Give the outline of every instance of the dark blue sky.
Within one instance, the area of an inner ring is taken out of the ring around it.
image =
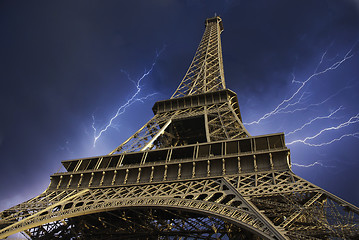
[[[225,75],[227,87],[237,92],[243,120],[247,123],[256,121],[266,114],[273,111],[283,100],[288,99],[299,89],[287,107],[256,124],[246,125],[251,135],[268,134],[278,132],[288,133],[312,121],[301,130],[286,136],[287,143],[313,136],[322,130],[327,129],[317,137],[307,140],[307,144],[324,144],[342,138],[324,146],[311,146],[298,142],[289,145],[294,172],[300,176],[352,203],[359,205],[359,124],[356,116],[359,112],[359,43],[359,2],[355,0],[242,1],[109,1],[0,1],[0,111],[0,210],[10,207],[44,191],[49,183],[49,176],[60,168],[60,160],[107,154],[120,144],[152,117],[151,108],[155,101],[169,98],[178,86],[191,62],[204,30],[204,20],[216,13],[222,17],[224,25],[222,41]],[[120,106],[126,102],[137,89],[123,71],[127,72],[134,81],[140,78],[146,70],[150,69],[157,52],[164,48],[151,73],[141,81],[140,98],[152,93],[158,93],[143,102],[137,102],[127,108],[126,112],[115,120],[113,126],[98,139],[97,144],[93,147],[92,115],[98,128],[104,127]],[[312,73],[324,72],[311,78]]]

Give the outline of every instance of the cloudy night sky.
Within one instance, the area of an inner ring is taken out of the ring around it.
[[[281,132],[286,133],[286,142],[291,151],[292,169],[296,174],[354,204],[359,204],[359,1],[355,0],[287,0],[203,1],[198,0],[118,1],[81,0],[75,1],[4,1],[0,2],[0,111],[0,211],[22,202],[43,192],[50,182],[49,176],[61,169],[61,160],[108,154],[130,136],[153,116],[151,108],[156,101],[170,98],[185,74],[203,34],[205,19],[218,14],[223,20],[222,44],[226,86],[237,93],[243,121],[251,136]],[[129,106],[98,139],[94,147],[94,127],[99,131],[104,128],[120,107],[128,101],[137,90],[134,83],[152,67],[152,71],[142,79],[137,97],[148,97]]]

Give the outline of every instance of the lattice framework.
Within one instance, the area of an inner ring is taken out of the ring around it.
[[[157,102],[153,108],[155,116],[127,140],[108,155],[86,159],[71,160],[62,162],[68,172],[52,174],[50,187],[42,194],[0,213],[0,238],[22,231],[33,239],[74,238],[87,239],[141,239],[145,238],[168,239],[222,239],[359,239],[359,208],[299,177],[291,171],[290,154],[284,143],[284,134],[279,134],[251,137],[243,125],[236,94],[225,88],[220,34],[223,30],[222,20],[218,17],[206,19],[206,29],[189,69],[171,99]]]

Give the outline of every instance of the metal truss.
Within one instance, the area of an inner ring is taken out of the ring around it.
[[[66,223],[63,219],[68,219],[80,216],[110,211],[117,209],[129,209],[145,207],[148,209],[158,208],[173,209],[184,211],[194,212],[206,218],[212,217],[221,219],[245,230],[268,239],[281,236],[270,223],[251,207],[243,197],[233,190],[226,180],[221,178],[217,179],[205,179],[197,181],[181,181],[173,183],[152,184],[101,189],[90,189],[59,192],[55,192],[55,195],[62,195],[66,197],[57,202],[53,200],[51,205],[24,218],[19,212],[12,214],[11,218],[18,218],[16,223],[4,228],[0,232],[0,237],[13,232],[35,228],[37,230],[31,230],[27,232],[34,236],[41,236],[54,230],[58,231],[58,227]],[[48,196],[44,194],[41,199],[45,200]]]
[[[53,234],[53,238],[82,239],[263,239],[256,236],[252,233],[243,229],[239,228],[233,224],[214,217],[207,217],[196,213],[179,210],[160,208],[153,208],[149,209],[143,208],[133,208],[126,210],[121,209],[71,218],[67,220],[65,224]],[[39,234],[39,239],[50,239],[39,229],[35,229]]]
[[[235,114],[233,109],[229,102],[219,105],[215,105],[211,106],[206,109],[208,121],[209,141],[207,142],[223,140],[240,138],[249,136],[249,133],[244,129],[243,125],[236,114]],[[214,109],[214,111],[211,110]]]
[[[127,140],[110,153],[143,151],[149,149],[155,149],[185,145],[200,141],[198,134],[203,135],[203,141],[211,142],[221,140],[241,138],[251,136],[245,128],[241,120],[236,94],[225,89],[219,97],[210,93],[206,94],[198,95],[196,99],[187,97],[177,100],[176,105],[182,104],[183,108],[174,107],[171,100],[171,105],[172,109],[169,108],[165,110],[156,112],[156,115]],[[203,131],[191,137],[193,139],[186,139],[191,133],[184,133],[185,129],[179,125],[175,125],[174,122],[180,122],[184,119],[192,119],[200,119],[200,121],[193,121],[189,123],[193,128],[199,128],[204,127]],[[206,100],[201,106],[198,103],[202,97],[212,100]]]
[[[206,29],[191,65],[180,85],[170,99],[156,102],[153,108],[155,116],[127,140],[108,155],[96,157],[63,161],[66,172],[53,174],[48,189],[36,197],[0,213],[0,239],[21,231],[33,239],[258,239],[359,239],[359,208],[299,177],[291,171],[290,151],[285,145],[283,133],[251,137],[243,125],[236,94],[225,88],[220,34],[223,30],[222,20],[217,16],[206,20]]]
[[[31,236],[37,238],[50,235],[73,228],[76,233],[86,234],[85,221],[75,220],[87,215],[97,218],[107,218],[108,212],[120,211],[123,216],[136,209],[156,209],[160,211],[176,211],[196,213],[199,218],[214,218],[227,224],[231,224],[236,231],[240,231],[267,239],[320,239],[324,237],[330,239],[353,239],[359,236],[359,209],[288,171],[270,171],[249,174],[231,175],[224,178],[209,178],[186,181],[173,181],[166,183],[135,185],[110,188],[93,188],[82,190],[47,191],[41,195],[29,201],[9,209],[7,218],[3,216],[3,220],[14,223],[0,231],[0,237],[19,231],[24,231]],[[27,212],[23,209],[29,209],[33,201],[42,207],[35,211]],[[141,228],[150,228],[158,234],[153,222],[146,222]],[[209,229],[201,228],[198,233],[207,234]],[[122,221],[132,224],[133,220],[123,217]],[[122,229],[116,234],[131,234]],[[167,227],[172,224],[174,220],[167,219]],[[180,235],[185,234],[176,231],[170,234]],[[99,227],[98,221],[95,226]],[[186,219],[185,215],[181,216]]]
[[[204,34],[197,50],[190,66],[186,74],[181,83],[171,98],[173,98],[214,91],[225,89],[225,82],[224,77],[222,53],[220,35],[223,30],[222,18],[216,17],[206,20],[206,26]]]
[[[204,122],[198,123],[205,127],[205,132],[200,134],[205,136],[201,137],[207,142],[251,136],[243,125],[240,114],[237,98],[235,93],[226,93],[225,99],[221,96],[221,101],[217,102],[215,98],[217,96],[209,93],[215,93],[226,89],[225,85],[221,44],[220,35],[223,30],[223,25],[220,17],[215,17],[206,20],[206,28],[194,58],[184,78],[171,98],[172,101],[166,101],[163,111],[155,110],[157,102],[154,107],[155,116],[127,140],[110,153],[111,154],[118,152],[129,152],[173,146],[184,145],[188,144],[183,135],[179,135],[177,131],[171,126],[174,120],[198,116],[203,116]],[[197,94],[197,98],[190,97]],[[193,125],[197,124],[192,122]]]

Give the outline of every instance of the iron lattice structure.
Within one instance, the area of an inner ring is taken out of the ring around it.
[[[97,157],[63,161],[66,172],[52,174],[49,188],[40,195],[0,213],[0,239],[21,231],[31,239],[51,239],[56,238],[77,239],[359,239],[359,208],[299,177],[291,171],[290,150],[285,146],[284,133],[250,137],[242,122],[236,94],[225,86],[220,35],[223,30],[221,17],[206,19],[204,34],[190,67],[171,99],[157,102],[153,106],[154,117],[127,140],[108,155]]]

